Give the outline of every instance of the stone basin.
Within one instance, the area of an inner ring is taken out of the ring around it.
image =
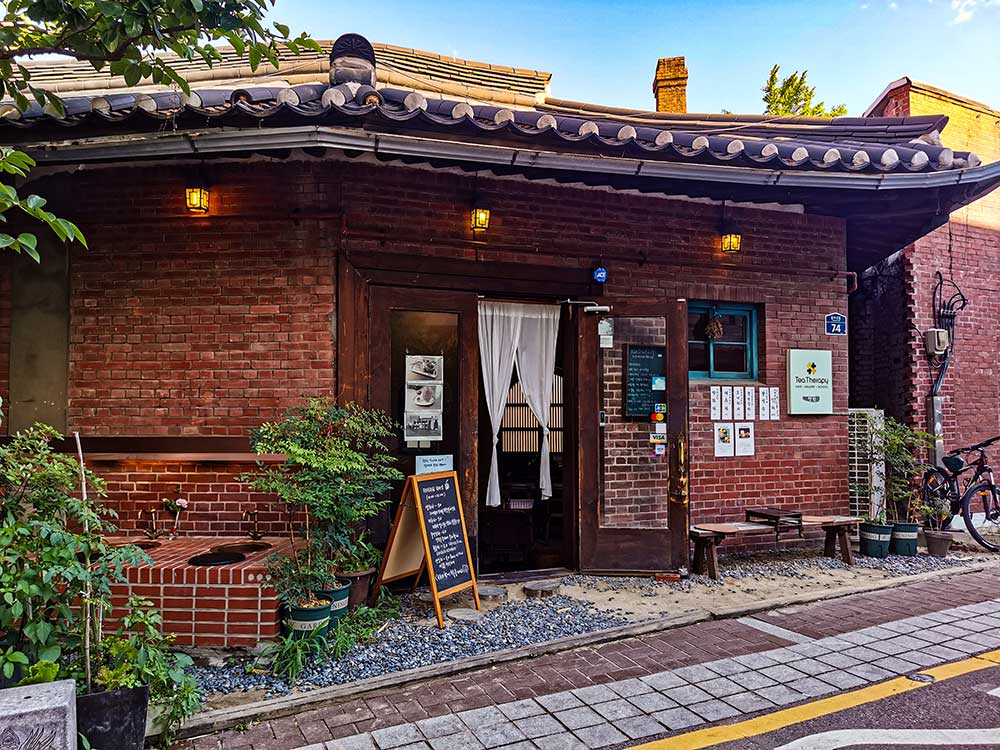
[[[268,543],[259,541],[230,543],[213,546],[210,550],[213,553],[231,553],[250,554],[269,549],[273,546]]]

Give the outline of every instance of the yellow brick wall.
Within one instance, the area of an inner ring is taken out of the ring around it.
[[[924,90],[915,86],[910,89],[909,105],[910,115],[947,114],[949,121],[941,136],[944,145],[957,151],[971,151],[977,154],[984,164],[1000,161],[1000,112],[940,93]],[[996,191],[952,215],[952,223],[976,225],[1000,229],[1000,191]]]

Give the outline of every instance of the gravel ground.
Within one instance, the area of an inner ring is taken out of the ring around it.
[[[651,577],[626,577],[573,575],[562,578],[563,585],[603,591],[628,591],[646,597],[654,597],[666,587],[679,591],[688,591],[700,586],[715,587],[724,585],[724,579],[753,580],[782,578],[811,579],[816,570],[849,570],[851,566],[838,559],[824,557],[807,550],[784,550],[770,553],[736,553],[720,557],[719,568],[723,580],[716,581],[704,575],[692,575],[679,582],[660,582]],[[991,555],[950,555],[944,559],[922,554],[913,557],[890,555],[884,560],[855,554],[853,566],[881,571],[888,577],[906,576],[927,572],[953,569],[990,559]]]
[[[422,617],[423,612],[404,605],[404,618],[389,624],[372,644],[355,646],[344,658],[319,661],[312,664],[300,678],[298,688],[336,685],[429,665],[528,645],[565,637],[603,630],[627,624],[626,618],[598,609],[590,603],[562,596],[511,602],[486,613],[480,621],[473,623],[450,622],[443,631]],[[205,692],[211,694],[263,689],[272,694],[285,694],[291,689],[291,685],[270,675],[246,672],[246,661],[220,666],[193,667],[192,672]]]

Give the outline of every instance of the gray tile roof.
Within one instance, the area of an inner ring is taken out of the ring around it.
[[[381,127],[439,133],[458,138],[531,141],[548,150],[589,152],[656,160],[710,163],[777,170],[809,170],[854,173],[929,172],[978,165],[978,158],[934,144],[936,132],[948,121],[940,116],[893,118],[767,118],[759,116],[664,115],[549,102],[528,108],[448,98],[432,98],[413,88],[385,87],[377,90],[355,84],[332,85],[317,82],[292,85],[263,85],[193,89],[189,97],[177,92],[120,91],[94,96],[66,96],[63,117],[34,105],[22,113],[9,103],[0,104],[0,141],[21,141],[109,133],[222,126],[237,127],[271,127],[338,124],[377,129]]]

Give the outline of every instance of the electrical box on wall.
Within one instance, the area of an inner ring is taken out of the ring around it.
[[[943,355],[947,352],[949,345],[949,335],[947,330],[938,328],[933,328],[925,331],[924,335],[925,349],[928,356],[939,356]]]

